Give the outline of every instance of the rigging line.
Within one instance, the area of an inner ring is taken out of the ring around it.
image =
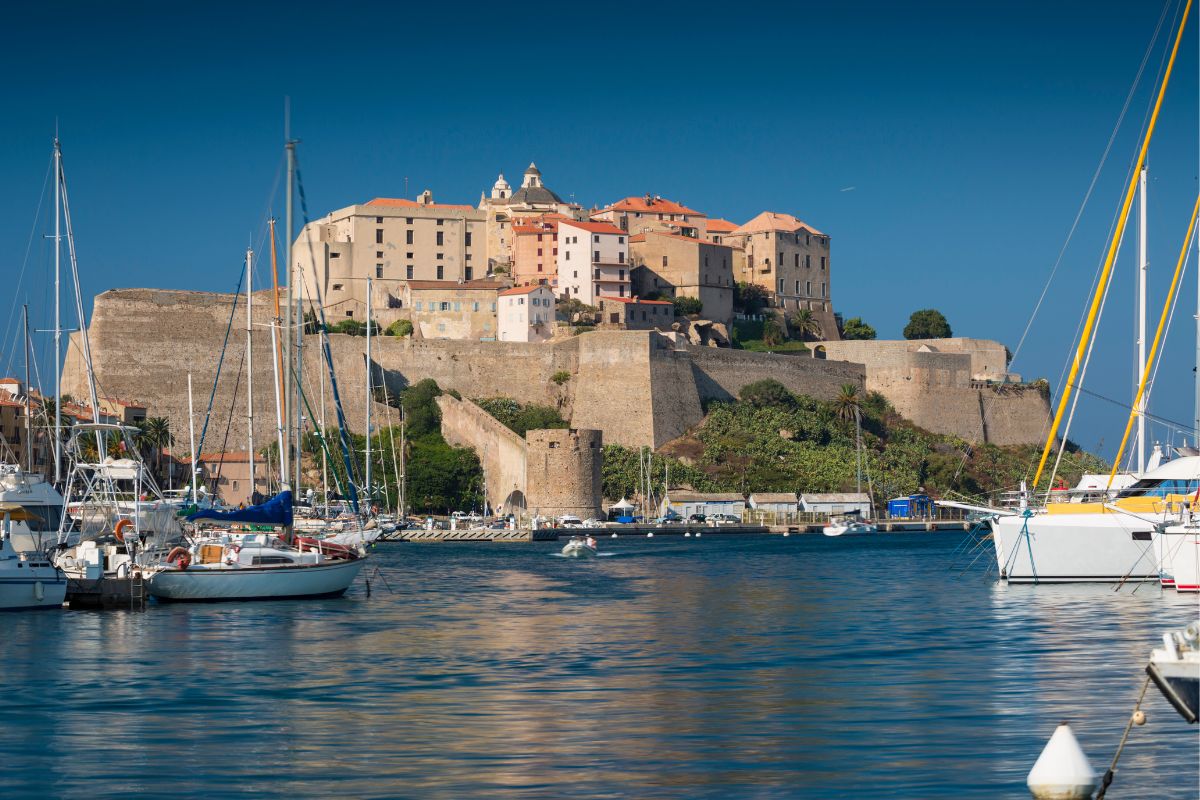
[[[225,434],[218,462],[216,475],[214,479],[216,485],[219,486],[225,458],[227,446],[232,424],[232,419],[237,405],[236,400],[230,403],[230,411],[226,426]],[[236,378],[233,397],[237,397],[240,387],[241,377],[244,371],[246,351],[243,350]],[[202,451],[197,449],[196,454],[197,462],[202,458]],[[248,380],[252,380],[252,376],[248,376]],[[219,493],[216,488],[213,493]],[[193,469],[197,466],[193,464]]]
[[[244,270],[239,270],[239,278],[237,287],[235,291],[232,306],[225,336],[218,362],[208,403],[205,413],[204,422],[197,447],[197,453],[201,452],[208,428],[214,403],[221,372],[231,334],[232,326],[236,314],[245,274]]]
[[[1191,431],[1193,423],[1183,423],[1158,415],[1146,413],[1147,419],[1162,425],[1170,430],[1185,431]],[[1115,399],[1077,385],[1075,390],[1094,398],[1116,406],[1127,411],[1133,407],[1128,402]]]
[[[13,298],[9,316],[9,320],[5,327],[3,341],[7,342],[15,320],[15,309],[19,299],[24,276],[27,269],[33,241],[41,216],[42,209],[45,203],[46,189],[49,184],[50,176],[53,170],[53,156],[48,164],[34,218],[28,236],[21,268],[18,274],[16,284],[13,290]],[[20,337],[14,336],[14,342]]]

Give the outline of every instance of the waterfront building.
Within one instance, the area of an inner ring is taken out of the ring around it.
[[[100,397],[98,401],[101,412],[107,417],[126,425],[135,425],[145,420],[147,416],[147,409],[145,405],[137,402],[105,397]]]
[[[511,276],[515,285],[544,284],[554,287],[557,283],[558,229],[559,222],[569,218],[556,213],[521,219],[512,221],[512,267]]]
[[[752,510],[775,514],[795,514],[799,509],[799,499],[796,493],[760,493],[751,493],[749,500],[749,505]]]
[[[545,341],[552,337],[555,318],[555,298],[553,290],[542,283],[516,287],[499,292],[498,297],[497,325],[500,341],[535,342]]]
[[[759,285],[767,291],[772,306],[781,310],[785,316],[801,309],[812,311],[822,327],[822,339],[838,339],[839,335],[833,314],[830,272],[830,241],[827,235],[789,214],[765,211],[722,237],[722,241],[740,250],[742,254],[735,276],[738,281]]]
[[[626,298],[605,297],[599,300],[600,328],[614,328],[632,330],[653,330],[668,331],[674,320],[674,305],[671,301],[645,300],[636,297]]]
[[[318,293],[330,323],[349,318],[364,319],[368,277],[385,291],[398,296],[400,284],[406,281],[470,281],[487,277],[487,260],[484,240],[486,213],[471,206],[436,203],[428,189],[415,200],[379,197],[366,203],[337,210],[305,226],[294,243],[292,255],[306,298]]]
[[[833,516],[858,512],[865,518],[870,517],[872,512],[870,497],[865,493],[805,493],[800,496],[800,507],[803,512],[821,513]]]
[[[582,209],[578,204],[566,201],[544,184],[541,172],[532,161],[524,173],[521,186],[514,192],[501,172],[492,188],[490,194],[481,194],[478,210],[485,216],[486,257],[490,269],[507,269],[515,260],[513,226],[528,218],[549,215],[560,215],[567,218],[581,219],[586,218]]]
[[[630,297],[629,236],[621,229],[607,222],[584,222],[573,220],[561,220],[559,225],[558,289],[560,295],[594,306],[600,297]]]
[[[702,213],[660,196],[647,194],[642,197],[627,197],[592,213],[590,218],[608,222],[631,234],[636,234],[648,231],[666,231],[696,238],[705,238],[707,216]]]
[[[428,339],[494,340],[496,336],[497,294],[506,285],[489,279],[470,282],[442,281],[409,281],[403,284],[400,291],[398,318],[407,318],[413,323],[415,338]]]
[[[691,297],[699,299],[702,304],[701,317],[727,325],[731,324],[734,282],[732,247],[675,233],[659,230],[635,234],[630,237],[630,260],[634,267],[634,291],[638,296]]]
[[[669,510],[685,518],[695,514],[702,514],[707,517],[717,514],[729,515],[741,519],[746,507],[744,495],[733,493],[704,493],[682,490],[669,490],[663,500],[659,511],[665,515]]]

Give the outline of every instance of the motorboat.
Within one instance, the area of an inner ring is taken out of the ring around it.
[[[66,596],[67,584],[66,576],[40,551],[18,552],[13,545],[13,533],[22,529],[25,534],[29,533],[28,522],[38,522],[38,516],[16,504],[0,503],[0,511],[3,521],[0,530],[0,611],[61,608]]]
[[[1181,592],[1200,592],[1200,521],[1194,516],[1178,525],[1165,526],[1159,536],[1158,548],[1160,581],[1164,587],[1172,587]]]
[[[14,525],[11,534],[13,549],[18,552],[43,552],[54,543],[64,506],[62,495],[39,473],[25,471],[14,463],[0,463],[0,503],[15,503],[32,515],[20,525]]]
[[[202,602],[326,598],[342,596],[367,562],[366,549],[330,545],[307,537],[293,538],[291,492],[286,490],[265,503],[231,511],[199,511],[187,518],[195,524],[214,523],[220,527],[198,530],[145,572],[148,594],[161,602]],[[269,532],[258,530],[264,527],[282,530]]]
[[[829,524],[823,527],[822,531],[825,536],[832,537],[847,535],[860,535],[877,533],[877,527],[868,521],[862,520],[858,515],[853,514],[831,517]]]
[[[1194,621],[1181,631],[1173,631],[1163,634],[1163,647],[1154,649],[1145,670],[1163,695],[1186,721],[1195,724],[1200,717],[1200,621]]]
[[[1200,456],[1183,456],[1162,464],[1116,494],[1111,502],[1086,502],[1048,503],[1043,509],[1025,508],[1017,512],[994,515],[989,521],[1001,577],[1011,583],[1037,583],[1147,581],[1160,579],[1160,552],[1156,533],[1179,521],[1200,484]]]
[[[598,555],[598,550],[596,540],[590,536],[586,537],[582,537],[576,536],[571,538],[568,542],[562,549],[561,553],[563,556],[577,558],[590,558]]]

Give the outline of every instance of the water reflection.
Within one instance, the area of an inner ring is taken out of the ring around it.
[[[553,558],[551,546],[396,545],[378,552],[388,584],[332,602],[152,607],[147,613],[45,614],[6,617],[4,687],[14,722],[0,729],[0,748],[14,769],[0,772],[2,795],[142,793],[191,797],[238,793],[266,796],[488,796],[1023,797],[1023,778],[1056,721],[1069,717],[1097,767],[1109,759],[1141,683],[1141,667],[1160,630],[1196,617],[1194,601],[1152,591],[1114,593],[1106,587],[1006,587],[949,569],[955,537],[918,535],[840,541],[814,537],[603,542],[617,556],[586,562]],[[1161,703],[1151,701],[1151,725],[1134,733],[1117,782],[1128,797],[1151,785],[1158,797],[1190,797],[1195,778],[1195,735]]]

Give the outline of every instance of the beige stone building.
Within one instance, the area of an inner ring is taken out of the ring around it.
[[[727,325],[731,323],[734,279],[732,250],[729,246],[687,236],[659,231],[650,231],[630,236],[630,258],[634,266],[634,293],[642,297],[657,293],[667,297],[696,297],[704,304],[701,314],[704,318]]]
[[[541,217],[550,214],[560,215],[565,218],[585,219],[584,212],[578,204],[565,201],[543,183],[541,171],[532,162],[524,173],[521,186],[514,191],[501,173],[491,189],[490,196],[482,195],[477,209],[486,216],[486,257],[492,269],[509,267],[515,258],[514,249],[513,226],[528,218]]]
[[[373,279],[381,291],[398,297],[400,283],[410,280],[435,281],[470,281],[486,277],[485,213],[468,205],[434,203],[432,193],[427,190],[416,200],[382,198],[341,209],[305,226],[293,246],[293,262],[300,274],[305,297],[320,297],[330,324],[349,318],[364,318],[368,277]]]
[[[811,310],[821,323],[823,338],[836,340],[838,333],[833,313],[830,271],[830,241],[827,235],[791,215],[765,211],[721,238],[742,252],[735,271],[735,280],[759,285],[768,291],[772,306],[781,310],[786,317],[800,309]]]
[[[545,284],[531,284],[501,291],[498,296],[497,324],[500,341],[539,342],[552,338],[555,319],[555,298],[553,290]]]
[[[635,234],[651,231],[666,231],[703,239],[706,234],[707,215],[673,201],[654,195],[648,194],[642,197],[627,197],[591,214],[591,219],[607,221],[624,231]]]
[[[439,281],[408,281],[401,288],[399,317],[411,320],[414,327],[414,337],[421,339],[445,339],[494,340],[497,336],[497,295],[506,285],[495,281],[480,280],[471,282]]]
[[[244,504],[251,505],[252,495],[248,452],[204,453],[197,459],[201,470],[198,481],[207,487],[209,492],[216,495],[227,505],[238,506]],[[268,467],[263,458],[256,458],[254,468],[254,490],[265,496],[270,490]],[[183,463],[190,463],[189,459],[185,457]]]
[[[552,287],[557,285],[558,223],[569,218],[556,213],[541,216],[514,220],[512,227],[512,278],[515,286],[544,284]]]
[[[671,301],[645,300],[634,298],[602,298],[599,303],[600,327],[633,330],[653,330],[668,331],[674,320],[674,305]]]
[[[706,232],[704,238],[709,241],[715,243],[720,244],[724,243],[724,238],[735,231],[738,225],[727,220],[716,218],[707,219],[706,226]]]

